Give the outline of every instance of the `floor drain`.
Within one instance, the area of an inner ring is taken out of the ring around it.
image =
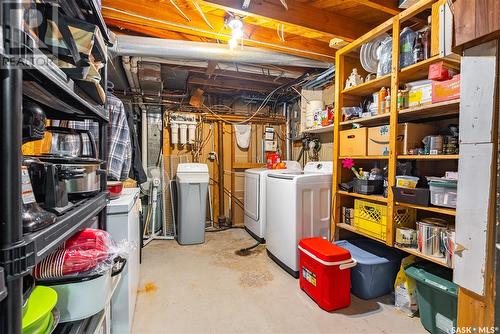
[[[251,253],[251,251],[247,249],[242,249],[235,251],[235,254],[239,256],[249,256]]]

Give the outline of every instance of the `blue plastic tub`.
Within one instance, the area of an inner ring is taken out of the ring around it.
[[[344,240],[336,242],[337,245],[350,251],[351,256],[359,263],[351,269],[351,292],[356,296],[363,299],[373,299],[390,293],[393,289],[396,276],[400,268],[401,260],[403,256],[401,252],[395,249],[390,248],[378,242],[367,239],[353,239],[348,241]]]

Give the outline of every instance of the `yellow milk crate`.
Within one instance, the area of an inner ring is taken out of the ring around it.
[[[386,242],[387,232],[387,205],[379,204],[363,200],[356,199],[354,206],[354,227],[364,234],[381,240]],[[416,210],[414,209],[400,206],[396,206],[394,210],[394,220],[395,228],[400,227],[414,227],[416,222]]]

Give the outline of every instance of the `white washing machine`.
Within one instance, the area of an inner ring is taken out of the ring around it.
[[[266,218],[267,222],[266,239],[268,256],[295,278],[299,277],[298,243],[301,239],[311,237],[330,238],[330,229],[333,165],[331,161],[311,162],[306,165],[303,172],[271,173],[267,175],[267,213]]]
[[[258,241],[263,243],[265,242],[266,222],[266,176],[271,173],[300,172],[302,169],[299,163],[295,161],[285,161],[287,168],[282,170],[275,170],[263,168],[246,169],[245,174],[244,212],[245,212],[244,220],[245,228],[252,237]]]

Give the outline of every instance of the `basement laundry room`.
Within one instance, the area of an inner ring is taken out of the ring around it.
[[[0,87],[2,107],[0,121],[0,334],[184,334],[280,333],[493,334],[500,331],[500,299],[497,292],[500,264],[500,162],[500,7],[497,0],[13,0],[0,0]]]

